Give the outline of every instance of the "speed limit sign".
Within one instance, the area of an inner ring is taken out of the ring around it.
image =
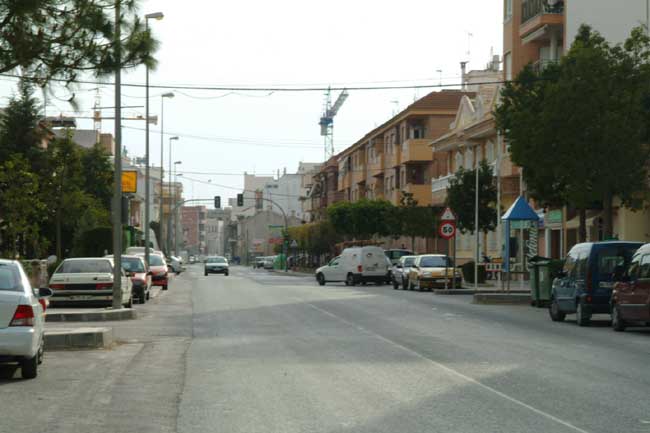
[[[442,221],[439,227],[439,233],[442,238],[447,240],[451,239],[455,236],[456,232],[456,226],[454,221]]]

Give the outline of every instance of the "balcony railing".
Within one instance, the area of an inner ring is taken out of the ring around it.
[[[522,4],[522,11],[521,22],[522,24],[539,15],[546,14],[563,14],[565,9],[564,2],[560,0],[552,4],[547,0],[525,0]]]
[[[442,177],[436,179],[432,179],[431,188],[433,193],[434,192],[445,190],[448,188],[450,180],[453,176],[449,175],[448,176]]]
[[[538,74],[544,71],[548,66],[559,62],[552,60],[538,60],[532,64],[533,70]]]

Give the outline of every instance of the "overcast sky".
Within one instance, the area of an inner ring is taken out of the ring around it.
[[[163,12],[166,18],[150,23],[161,44],[158,69],[151,74],[151,84],[170,85],[311,85],[323,86],[389,84],[436,83],[459,83],[460,61],[469,60],[469,69],[482,69],[488,61],[491,53],[502,54],[502,0],[403,0],[399,2],[380,0],[279,0],[219,1],[197,0],[149,0],[143,2],[140,13]],[[180,135],[180,140],[173,143],[173,161],[183,161],[178,170],[184,175],[210,184],[184,181],[186,197],[205,198],[220,194],[224,199],[235,195],[243,185],[243,172],[269,174],[281,170],[296,171],[299,161],[322,162],[324,153],[318,123],[323,107],[324,93],[263,93],[184,90],[165,102],[165,131]],[[429,90],[353,91],[335,119],[334,139],[337,150],[341,150],[390,117],[397,108],[402,108]],[[144,155],[144,121],[124,122],[124,144],[131,155]],[[82,116],[90,116],[96,92],[82,85],[75,93],[83,108]],[[123,105],[144,106],[144,89],[124,87]],[[59,89],[47,115],[70,112],[65,89]],[[152,125],[151,159],[158,166],[160,159],[160,127]],[[144,83],[144,71],[140,69],[123,75],[124,83]],[[154,116],[160,112],[161,90],[151,89],[151,111]],[[101,105],[113,106],[114,93],[110,87],[101,88]],[[144,108],[125,109],[125,115],[144,114]],[[103,132],[113,132],[113,121],[103,121]],[[10,94],[13,83],[3,81],[4,96]],[[79,127],[92,128],[92,120],[83,120]],[[165,166],[169,141],[165,138]],[[215,173],[202,175],[188,172]]]

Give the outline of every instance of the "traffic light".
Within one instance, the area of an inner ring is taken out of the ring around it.
[[[220,209],[221,207],[221,200],[220,196],[215,196],[214,199],[214,203],[215,209]]]
[[[239,207],[243,207],[244,203],[244,194],[242,193],[238,194],[237,195],[237,206]]]

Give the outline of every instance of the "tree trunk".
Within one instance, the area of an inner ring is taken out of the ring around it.
[[[611,193],[608,192],[604,194],[603,201],[603,214],[602,218],[603,224],[602,223],[603,238],[604,240],[613,238],[613,198]]]
[[[56,255],[58,260],[62,260],[63,259],[62,252],[62,245],[61,222],[61,212],[57,208],[56,215]]]
[[[578,241],[581,243],[586,242],[586,209],[582,208],[580,209],[579,210],[579,222]]]

